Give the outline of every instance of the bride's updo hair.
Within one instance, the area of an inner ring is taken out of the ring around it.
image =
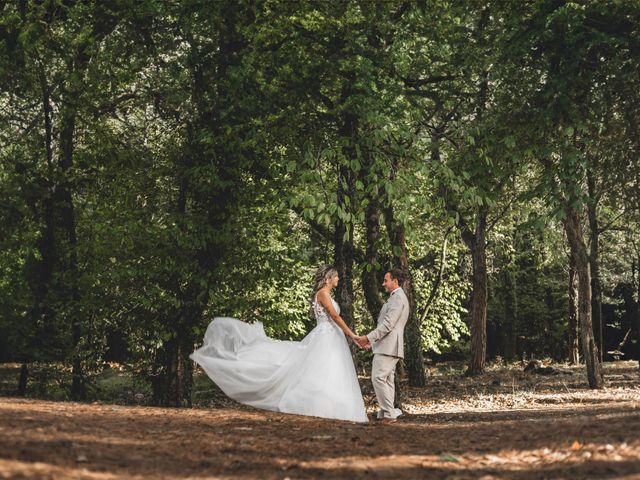
[[[328,280],[339,274],[337,270],[333,265],[329,264],[321,267],[315,272],[314,276],[312,292],[311,297],[311,304],[313,304],[317,292],[326,285],[327,280]]]

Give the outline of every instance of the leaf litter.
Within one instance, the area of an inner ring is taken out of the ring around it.
[[[637,362],[605,363],[606,388],[599,390],[588,389],[584,367],[561,366],[564,374],[547,376],[523,372],[523,365],[490,364],[485,375],[473,378],[463,377],[461,366],[430,365],[427,386],[413,389],[402,379],[403,417],[394,425],[360,424],[262,411],[237,404],[215,390],[192,409],[174,409],[134,406],[115,406],[99,403],[56,402],[6,397],[0,397],[0,478],[23,479],[111,479],[308,478],[431,478],[435,479],[640,478],[640,379]],[[368,377],[360,378],[369,415],[375,414],[375,399]]]

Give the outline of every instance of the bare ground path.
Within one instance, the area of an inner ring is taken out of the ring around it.
[[[50,479],[211,478],[356,478],[513,479],[556,478],[579,479],[640,478],[640,385],[636,363],[621,362],[607,366],[608,388],[595,392],[585,389],[580,368],[556,377],[534,377],[512,369],[497,368],[480,379],[462,379],[458,375],[433,372],[425,389],[404,389],[407,415],[394,426],[365,425],[260,411],[223,401],[209,408],[179,409],[47,401],[0,397],[0,478]],[[371,397],[364,381],[365,396]]]

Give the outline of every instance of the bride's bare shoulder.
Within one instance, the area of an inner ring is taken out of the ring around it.
[[[318,291],[317,296],[317,301],[326,306],[326,305],[331,304],[331,297],[328,291],[324,289],[322,289]]]
[[[317,298],[319,299],[323,299],[327,300],[330,299],[330,296],[327,290],[325,289],[319,289],[317,293]]]

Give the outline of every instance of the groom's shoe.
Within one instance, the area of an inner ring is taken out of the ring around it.
[[[397,422],[397,420],[396,418],[392,418],[386,417],[379,420],[378,423],[382,425],[389,425],[393,424]]]

